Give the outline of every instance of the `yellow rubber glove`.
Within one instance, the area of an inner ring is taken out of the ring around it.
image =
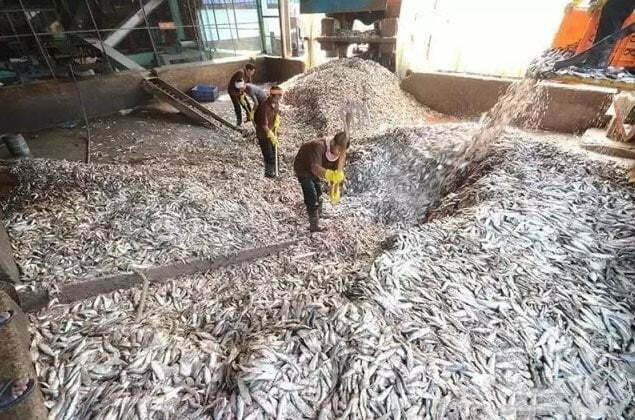
[[[243,108],[246,112],[249,117],[250,112],[251,113],[254,112],[251,108],[249,103],[247,99],[247,97],[244,93],[240,95],[239,100]]]
[[[279,138],[270,130],[268,130],[267,133],[267,137],[271,142],[273,146],[277,148],[279,145]]]
[[[340,170],[326,170],[325,175],[325,179],[331,184],[336,184],[340,183],[344,181],[344,172]]]
[[[253,110],[249,112],[247,112],[247,121],[249,122],[254,120],[254,116],[255,112]]]
[[[279,115],[276,115],[273,126],[275,132],[277,132],[281,124],[281,119]]]
[[[331,203],[333,204],[337,204],[340,202],[341,194],[341,184],[332,184],[329,195]]]

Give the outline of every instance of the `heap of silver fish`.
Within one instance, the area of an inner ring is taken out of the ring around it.
[[[141,290],[120,291],[69,305],[53,304],[33,317],[32,355],[52,419],[124,419],[469,418],[632,418],[635,356],[633,301],[635,266],[635,189],[625,183],[624,169],[574,154],[521,131],[502,128],[519,114],[501,106],[480,124],[445,124],[393,129],[371,120],[375,132],[354,144],[348,171],[350,183],[341,204],[326,209],[336,217],[325,222],[329,231],[308,237],[300,189],[291,174],[291,161],[285,156],[281,181],[263,180],[259,151],[244,144],[210,145],[207,151],[217,162],[187,167],[164,163],[131,167],[42,161],[23,162],[13,169],[22,184],[4,207],[7,227],[28,287],[52,287],[55,282],[72,282],[88,274],[121,270],[296,238],[307,239],[277,256],[149,287],[143,318],[135,319],[143,298]],[[523,108],[520,92],[536,90],[532,83],[513,88],[504,100]],[[341,120],[333,109],[331,126]],[[418,225],[426,211],[429,222]]]
[[[327,62],[293,78],[282,84],[284,91],[284,102],[282,108],[285,124],[282,131],[283,141],[288,137],[295,143],[301,143],[313,139],[307,136],[333,135],[338,131],[342,130],[340,114],[343,103],[351,100],[364,105],[368,112],[369,120],[364,126],[359,126],[354,135],[359,138],[374,134],[379,130],[396,125],[411,125],[421,122],[435,113],[424,107],[410,94],[402,90],[397,76],[376,62],[357,58],[347,58]]]

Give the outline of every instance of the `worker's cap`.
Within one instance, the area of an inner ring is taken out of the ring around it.
[[[283,93],[283,89],[278,86],[272,86],[269,91],[270,95],[282,95]]]

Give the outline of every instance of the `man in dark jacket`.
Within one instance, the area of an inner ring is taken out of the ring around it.
[[[263,157],[265,168],[265,177],[270,178],[275,178],[276,160],[276,156],[277,148],[279,144],[278,131],[280,124],[279,105],[282,95],[282,89],[277,86],[272,86],[266,101],[260,103],[255,113],[255,117],[256,133]]]
[[[242,124],[242,109],[244,109],[246,113],[247,121],[253,120],[253,111],[251,106],[245,95],[245,88],[247,83],[251,83],[255,72],[255,66],[249,62],[244,69],[239,70],[233,74],[229,82],[227,90],[233,104],[236,116],[237,124],[240,128]]]
[[[343,166],[349,142],[345,132],[340,132],[331,139],[320,139],[303,144],[297,153],[294,163],[294,170],[302,190],[308,215],[311,232],[319,232],[325,230],[318,224],[322,213],[322,192],[321,179],[325,180],[332,185],[341,184],[344,180]]]

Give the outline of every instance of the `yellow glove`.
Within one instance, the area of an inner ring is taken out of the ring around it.
[[[279,140],[277,136],[270,130],[268,130],[267,133],[267,137],[271,142],[273,146],[277,148],[279,145]]]
[[[273,126],[275,132],[277,132],[279,128],[281,123],[281,119],[279,115],[276,115]]]
[[[249,122],[254,120],[254,114],[255,114],[253,110],[248,112],[247,113],[247,121]]]
[[[344,181],[344,172],[340,170],[326,170],[325,175],[325,179],[331,184],[336,184],[340,183]]]
[[[340,202],[341,194],[341,184],[332,184],[329,195],[332,204],[337,204]]]
[[[242,106],[248,114],[251,112],[251,108],[249,103],[247,99],[247,97],[244,93],[240,95],[239,100]]]

